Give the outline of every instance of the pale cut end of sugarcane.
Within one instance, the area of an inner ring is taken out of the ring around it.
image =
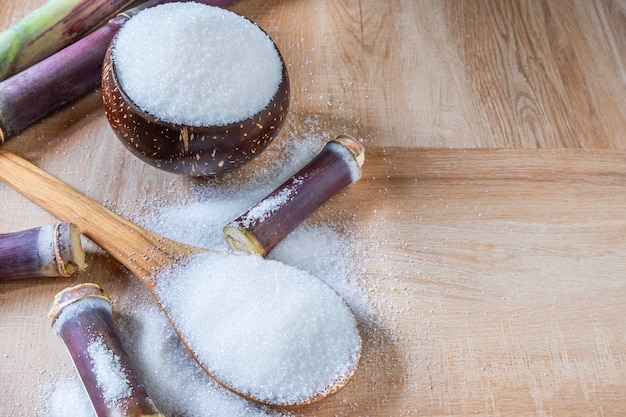
[[[223,232],[230,247],[235,251],[243,252],[251,254],[257,254],[262,256],[266,256],[266,251],[262,244],[258,240],[249,230],[242,226],[233,223],[225,226]]]
[[[353,156],[357,166],[360,170],[365,162],[365,149],[363,145],[356,139],[350,135],[346,134],[342,134],[338,136],[332,140],[344,146]],[[359,176],[360,179],[360,173]]]
[[[60,223],[55,225],[54,238],[54,245],[55,261],[59,276],[66,277],[72,276],[87,269],[87,265],[85,261],[86,256],[81,244],[81,234],[77,226],[72,223]]]

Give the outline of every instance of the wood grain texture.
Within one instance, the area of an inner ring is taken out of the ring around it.
[[[379,192],[377,199],[359,204],[359,214],[372,213],[360,230],[371,230],[369,244],[377,248],[367,270],[381,278],[379,296],[391,300],[391,322],[399,325],[390,360],[395,378],[389,383],[399,388],[387,390],[391,404],[381,415],[401,415],[415,409],[424,415],[602,415],[619,415],[624,404],[620,386],[626,373],[622,347],[626,329],[620,306],[625,295],[626,222],[623,215],[624,155],[617,157],[607,151],[427,150],[388,149],[369,156],[371,176],[358,186]],[[413,227],[403,227],[410,218]]]
[[[626,4],[622,1],[443,1],[287,1],[280,3],[261,1],[241,1],[235,9],[250,15],[270,31],[287,55],[293,75],[293,87],[304,98],[292,107],[292,113],[319,113],[328,123],[353,125],[364,136],[381,144],[406,146],[550,148],[560,147],[624,149],[623,134],[626,130]]]
[[[348,133],[362,138],[367,152],[363,178],[314,215],[312,221],[337,220],[354,229],[361,238],[370,293],[386,325],[368,339],[364,362],[354,381],[336,396],[298,413],[304,416],[582,416],[618,416],[626,409],[626,322],[623,305],[626,294],[626,109],[626,1],[605,0],[573,1],[512,1],[240,0],[231,8],[256,21],[274,38],[287,62],[293,95],[285,127],[266,155],[241,171],[242,177],[280,156],[281,144],[302,137]],[[2,145],[122,215],[135,215],[145,209],[139,203],[167,185],[166,201],[181,198],[189,194],[192,181],[153,169],[130,155],[115,138],[105,119],[99,90],[92,92]],[[87,241],[89,272],[71,279],[34,279],[0,285],[0,326],[6,333],[0,340],[0,416],[36,415],[40,385],[72,370],[61,345],[54,337],[45,315],[56,292],[70,285],[92,280],[120,298],[150,296],[125,269],[96,246]],[[57,219],[0,183],[3,211],[0,234],[51,223]],[[45,0],[0,1],[0,28],[4,28]]]

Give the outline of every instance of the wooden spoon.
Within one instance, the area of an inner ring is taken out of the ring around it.
[[[222,381],[198,358],[192,346],[188,344],[155,290],[158,284],[154,275],[176,264],[189,256],[203,252],[218,253],[218,252],[177,242],[146,230],[114,213],[43,170],[20,157],[4,149],[0,149],[0,179],[29,199],[61,220],[75,223],[86,237],[91,239],[132,272],[151,292],[170,321],[174,329],[187,349],[203,369],[218,382],[235,393],[256,402],[272,406],[295,407],[312,403],[335,393],[345,386],[356,371],[357,363],[352,367],[347,375],[305,401],[291,404],[275,404],[270,401],[255,398],[243,393],[241,389],[230,386]],[[235,253],[219,252],[221,256],[243,256]]]

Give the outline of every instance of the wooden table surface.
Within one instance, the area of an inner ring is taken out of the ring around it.
[[[366,272],[372,281],[371,296],[380,304],[382,321],[388,321],[388,349],[377,357],[366,357],[366,364],[345,391],[315,407],[299,412],[308,416],[488,416],[614,416],[626,414],[626,12],[624,0],[539,1],[301,0],[241,0],[230,8],[254,20],[273,37],[286,60],[292,84],[291,114],[278,140],[299,135],[349,133],[362,138],[368,152],[362,180],[322,208],[317,218],[347,216],[365,245],[372,247]],[[98,90],[51,115],[2,145],[124,214],[159,181],[187,181],[152,169],[134,158],[115,139],[105,119]],[[50,329],[46,314],[56,291],[87,280],[115,288],[122,298],[132,278],[114,260],[89,252],[90,271],[71,279],[30,279],[0,283],[0,416],[34,416],[38,400],[37,385],[53,378],[55,369],[70,359]],[[55,222],[53,217],[1,183],[2,215],[0,234]],[[45,0],[0,1],[0,28],[7,27]]]

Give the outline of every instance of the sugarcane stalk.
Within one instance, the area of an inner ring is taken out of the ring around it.
[[[347,135],[341,135],[327,143],[320,153],[304,167],[258,203],[224,227],[223,232],[230,247],[235,250],[265,256],[281,241],[300,224],[335,194],[348,185],[358,181],[361,176],[361,168],[364,162],[364,147],[355,139]]]
[[[104,56],[110,43],[117,32],[127,20],[144,8],[181,0],[150,0],[131,9],[121,13],[102,27],[49,57],[0,83],[0,144],[10,137],[20,132],[27,127],[71,101],[100,87]],[[226,5],[232,1],[216,0],[202,0],[200,3]]]
[[[85,255],[81,242],[81,236],[78,228],[74,223],[58,223],[16,232],[0,234],[0,280],[42,277],[68,277],[76,274],[86,269]]]
[[[49,0],[0,33],[0,81],[27,68],[58,51],[82,37],[134,2],[136,0]]]
[[[103,51],[105,51],[116,32],[126,20],[126,17],[116,17],[103,27],[51,56],[0,83],[0,143],[4,142],[5,139],[18,133],[35,122],[67,103],[98,87],[101,78]]]
[[[95,284],[87,283],[65,289],[56,295],[49,314],[53,330],[64,344],[98,417],[163,417],[150,397],[124,346],[114,321],[109,295]]]

